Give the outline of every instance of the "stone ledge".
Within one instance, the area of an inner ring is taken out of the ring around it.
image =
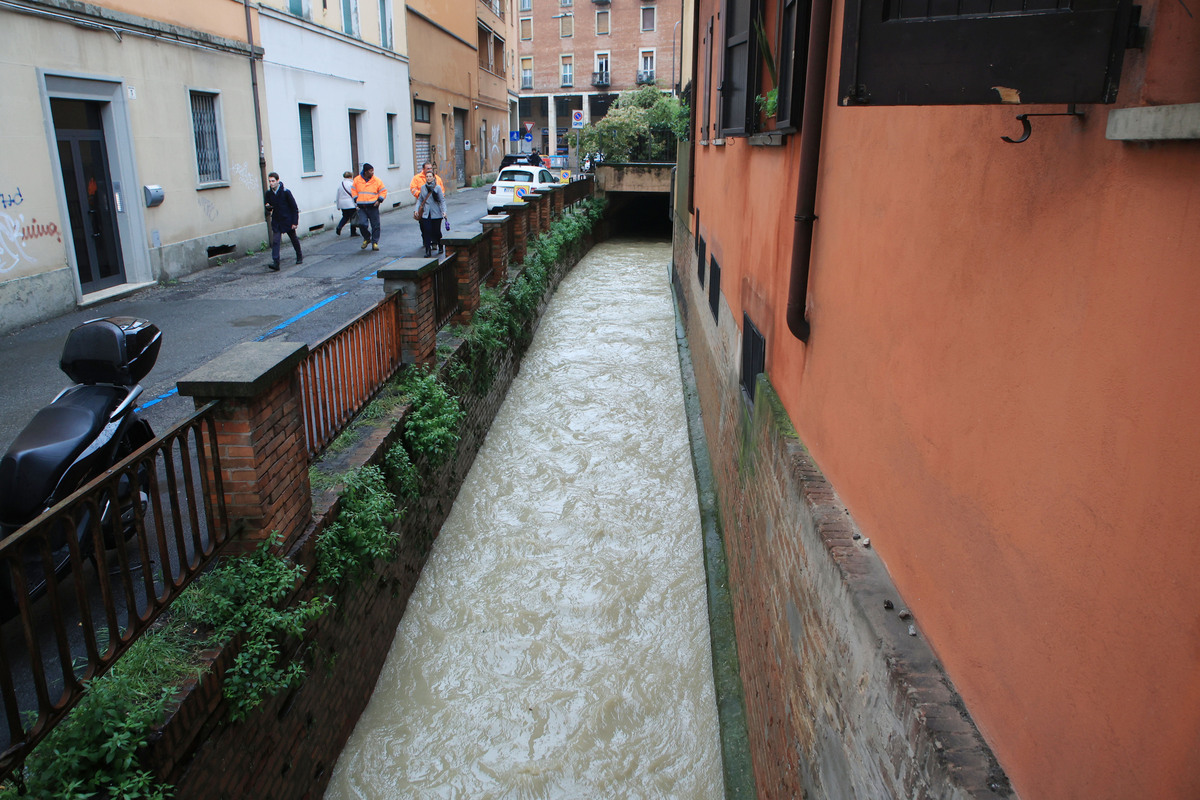
[[[437,269],[440,260],[435,257],[423,258],[400,258],[391,263],[394,265],[377,270],[377,277],[386,280],[410,280],[424,276]]]
[[[1106,139],[1121,141],[1144,141],[1195,140],[1200,139],[1200,103],[1184,104],[1115,109],[1109,111],[1106,132]]]
[[[246,398],[258,396],[282,377],[289,374],[309,352],[306,344],[280,341],[242,342],[176,382],[180,395],[201,398]]]

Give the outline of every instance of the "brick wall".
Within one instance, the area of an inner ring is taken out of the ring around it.
[[[740,333],[724,303],[715,322],[698,279],[695,243],[684,221],[676,220],[673,254],[674,277],[693,361],[704,426],[714,470],[733,601],[739,665],[744,687],[749,740],[758,798],[921,798],[994,798],[1011,796],[1007,780],[919,630],[900,614],[905,606],[881,561],[858,534],[853,520],[797,436],[767,381],[760,379],[752,409],[743,399],[739,383]]]
[[[321,797],[340,751],[372,693],[396,629],[432,545],[517,370],[522,356],[516,347],[495,354],[489,366],[495,377],[486,387],[473,392],[469,373],[449,388],[460,396],[466,415],[455,457],[434,471],[427,471],[422,494],[396,526],[401,538],[398,556],[393,562],[376,564],[376,571],[363,583],[349,586],[335,594],[336,609],[311,625],[304,641],[289,643],[288,657],[305,661],[307,680],[298,688],[268,701],[245,722],[229,723],[220,689],[221,676],[234,657],[236,644],[207,654],[215,669],[201,680],[181,687],[177,708],[147,749],[146,760],[161,778],[175,785],[178,800],[292,800]],[[357,447],[340,456],[340,469],[378,462],[400,434],[405,407],[363,436]],[[332,491],[314,499],[314,523],[291,555],[313,573],[315,535],[322,524],[336,516],[336,499]],[[593,244],[587,240],[557,266],[539,310],[539,316],[562,277]],[[329,590],[307,581],[295,594],[300,600]]]

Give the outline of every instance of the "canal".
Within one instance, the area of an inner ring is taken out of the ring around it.
[[[325,797],[331,800],[399,798],[720,798],[723,792],[699,513],[688,439],[669,279],[670,243],[615,239],[598,246],[562,281],[417,584],[368,707],[339,759]]]

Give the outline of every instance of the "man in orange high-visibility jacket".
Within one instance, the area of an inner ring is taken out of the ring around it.
[[[374,176],[374,170],[372,164],[364,163],[361,174],[354,178],[351,191],[360,212],[360,220],[359,225],[364,237],[361,249],[365,249],[370,245],[375,251],[379,251],[380,225],[379,207],[388,194],[382,180]]]
[[[421,189],[426,184],[425,172],[430,169],[434,169],[436,182],[437,186],[441,188],[444,194],[444,186],[440,175],[437,175],[432,163],[427,161],[421,165],[421,171],[414,175],[410,183],[410,191],[415,198],[419,196]]]

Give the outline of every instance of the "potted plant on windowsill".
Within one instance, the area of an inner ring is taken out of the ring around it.
[[[771,83],[772,88],[755,96],[756,107],[759,113],[758,130],[775,130],[775,118],[778,106],[778,80],[775,62],[767,41],[763,19],[761,13],[754,21],[754,27],[758,42]]]

